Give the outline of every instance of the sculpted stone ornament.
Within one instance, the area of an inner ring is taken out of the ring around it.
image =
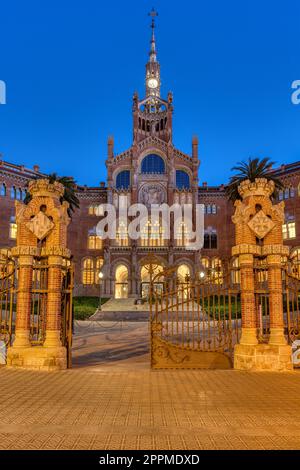
[[[273,229],[275,225],[273,221],[268,217],[267,217],[263,211],[264,210],[260,210],[248,223],[249,228],[254,232],[257,238],[262,239]]]
[[[40,211],[31,221],[26,224],[26,226],[39,240],[43,240],[52,230],[54,228],[54,224],[44,213]]]
[[[163,189],[160,185],[156,185],[154,184],[152,185],[148,185],[143,187],[141,191],[140,202],[144,204],[148,207],[152,205],[159,205],[165,202],[165,193]]]

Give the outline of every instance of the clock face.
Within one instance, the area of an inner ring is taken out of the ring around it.
[[[148,87],[152,89],[156,89],[158,86],[158,80],[155,78],[150,78],[148,81]]]

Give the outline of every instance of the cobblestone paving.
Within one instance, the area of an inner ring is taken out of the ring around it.
[[[0,417],[0,449],[206,449],[300,449],[300,373],[248,373],[233,371],[150,371],[147,349],[148,330],[146,324],[132,324],[108,330],[104,325],[78,330],[74,346],[74,369],[62,372],[50,373],[6,369],[0,367]]]

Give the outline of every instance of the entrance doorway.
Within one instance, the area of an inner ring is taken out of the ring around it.
[[[163,266],[156,264],[145,264],[141,270],[141,297],[144,299],[148,299],[149,297],[151,278],[153,279],[154,277],[163,271]],[[153,287],[154,291],[159,294],[162,294],[164,289],[164,281],[163,276],[160,277],[158,282],[154,282]]]
[[[124,265],[119,265],[116,270],[115,275],[115,299],[127,299],[128,297],[128,268]]]

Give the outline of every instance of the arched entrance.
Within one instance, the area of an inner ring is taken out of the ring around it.
[[[142,266],[141,271],[141,297],[144,299],[148,299],[150,287],[151,277],[152,279],[164,270],[163,266],[159,264],[150,264],[150,263]],[[154,286],[153,287],[156,292],[163,292],[163,277],[161,277],[156,281],[158,282],[154,282]]]
[[[115,275],[115,299],[124,299],[128,298],[128,268],[124,265],[120,265],[116,268]]]
[[[191,280],[191,272],[190,267],[186,264],[182,264],[178,266],[177,273],[177,277],[178,285],[183,287],[182,288],[181,293],[185,299],[189,296],[189,284]]]
[[[178,282],[181,284],[184,284],[189,282],[191,278],[191,272],[190,267],[186,264],[182,264],[178,266],[177,273]]]

